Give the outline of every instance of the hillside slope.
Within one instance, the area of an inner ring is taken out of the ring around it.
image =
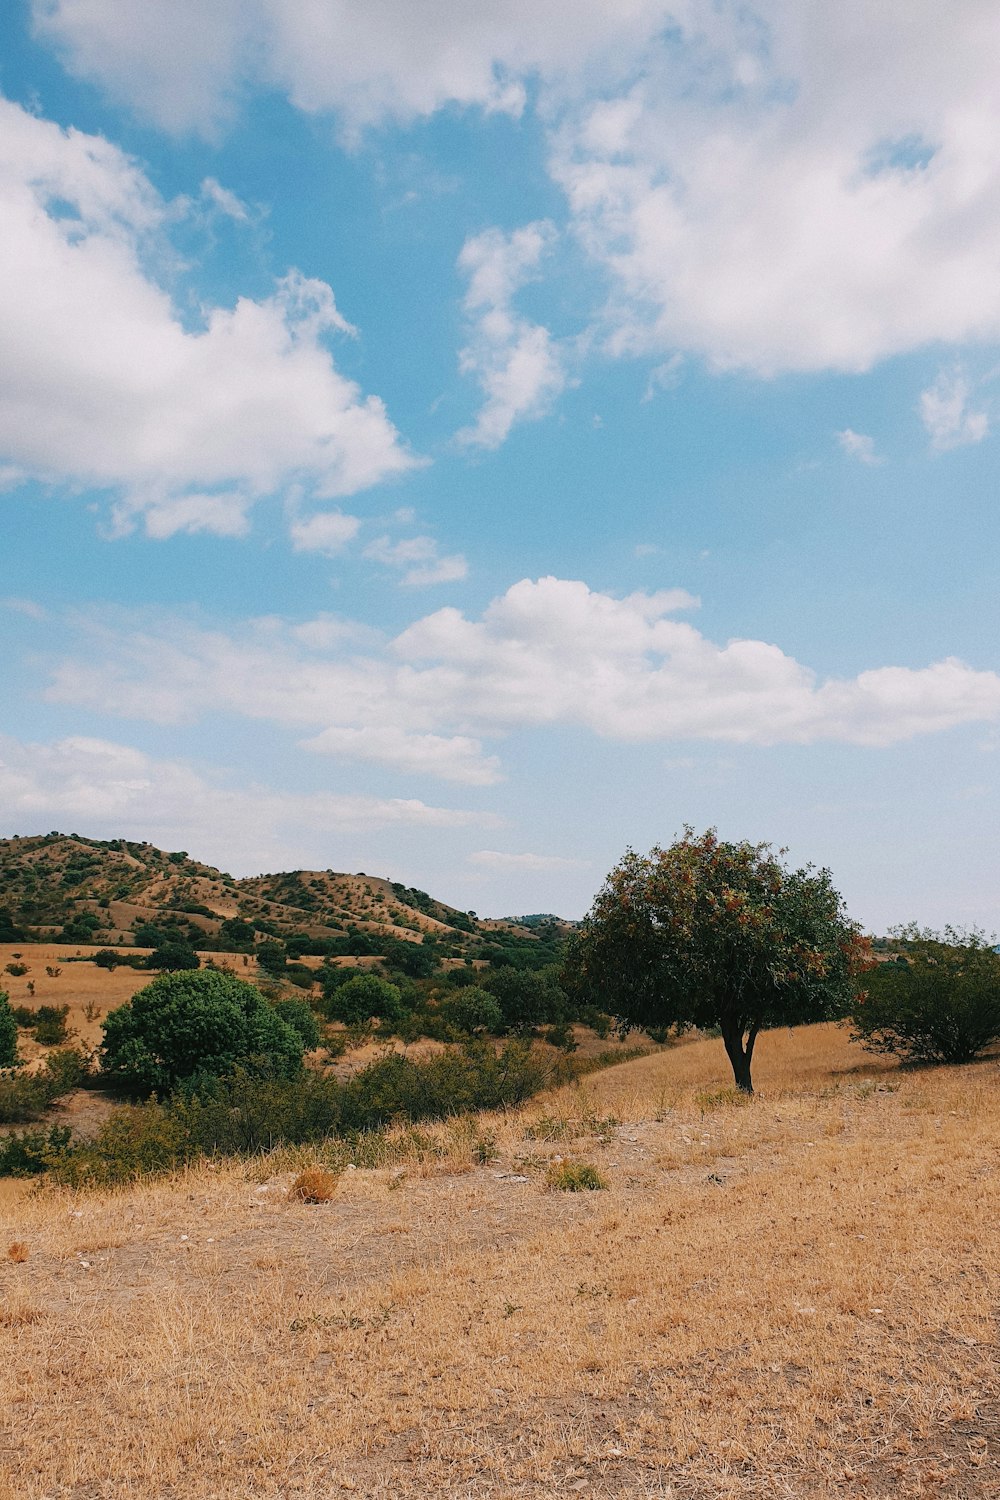
[[[235,948],[258,937],[336,939],[364,933],[414,942],[432,938],[457,957],[479,954],[498,941],[543,944],[564,937],[573,925],[553,919],[522,925],[514,921],[484,921],[435,899],[423,891],[363,873],[299,870],[239,879],[197,860],[184,851],[166,852],[150,844],[119,840],[102,841],[54,832],[49,835],[0,839],[0,939],[44,940],[60,937],[79,942],[142,944],[148,929],[173,924],[200,948],[220,943]]]

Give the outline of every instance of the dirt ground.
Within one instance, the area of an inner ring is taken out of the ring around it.
[[[766,1034],[758,1044],[758,1097],[747,1103],[731,1095],[720,1042],[696,1041],[609,1069],[510,1114],[394,1133],[375,1165],[344,1170],[331,1202],[306,1206],[287,1195],[297,1169],[323,1159],[322,1151],[203,1166],[175,1178],[111,1193],[0,1191],[0,1411],[0,1498],[67,1500],[328,1497],[670,1496],[680,1500],[919,1496],[993,1500],[1000,1494],[1000,1390],[996,1348],[1000,1289],[1000,1069],[997,1062],[908,1074],[867,1058],[835,1027]],[[570,1194],[547,1187],[547,1172],[568,1158],[594,1164],[608,1189]]]

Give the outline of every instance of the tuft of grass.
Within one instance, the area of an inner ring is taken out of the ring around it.
[[[606,1190],[609,1184],[594,1165],[584,1162],[565,1161],[551,1164],[546,1175],[546,1185],[551,1190],[575,1192],[585,1191]]]
[[[703,1114],[727,1107],[740,1107],[751,1103],[755,1096],[731,1086],[712,1090],[700,1091],[695,1093],[695,1102]]]
[[[313,1167],[300,1172],[289,1188],[289,1198],[308,1204],[317,1204],[329,1202],[335,1195],[339,1182],[339,1176],[325,1168]]]
[[[28,1245],[23,1241],[14,1241],[9,1244],[7,1255],[10,1261],[20,1264],[26,1262],[29,1256]]]

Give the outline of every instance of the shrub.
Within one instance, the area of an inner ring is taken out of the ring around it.
[[[67,1019],[69,1012],[69,1005],[58,1006],[42,1005],[34,1011],[33,1027],[36,1041],[42,1046],[57,1046],[67,1039],[68,1031]]]
[[[550,1165],[546,1175],[546,1185],[553,1190],[576,1192],[608,1189],[608,1184],[595,1166],[582,1162],[564,1161]]]
[[[363,973],[332,989],[325,988],[323,1011],[329,1019],[340,1021],[348,1025],[362,1024],[374,1017],[390,1022],[401,1020],[404,1013],[399,987],[375,974]]]
[[[496,1033],[501,1029],[503,1018],[499,1003],[492,994],[475,985],[467,985],[448,994],[440,1001],[439,1014],[443,1022],[457,1034],[472,1034],[478,1031]]]
[[[77,1087],[86,1075],[87,1067],[84,1058],[71,1048],[51,1053],[42,1070],[31,1074],[10,1072],[0,1075],[0,1124],[23,1123],[39,1119],[56,1100]]]
[[[92,962],[96,965],[113,971],[123,960],[123,956],[113,949],[105,948],[95,953],[92,957]]]
[[[9,962],[5,967],[5,972],[14,977],[21,977],[29,972],[29,968],[26,964],[17,962]]]
[[[297,1176],[289,1189],[289,1198],[308,1204],[318,1204],[330,1201],[336,1193],[339,1180],[336,1174],[326,1169],[316,1167],[304,1170]]]
[[[56,1164],[66,1153],[69,1147],[72,1133],[68,1126],[52,1126],[47,1130],[16,1132],[0,1138],[0,1177],[23,1177],[41,1174]]]
[[[946,928],[943,936],[911,929],[903,936],[899,958],[879,965],[866,976],[867,990],[858,996],[851,1013],[853,1036],[869,1051],[891,1054],[914,1063],[962,1063],[974,1059],[1000,1037],[1000,957],[979,933],[964,934]]]
[[[10,1006],[7,993],[0,989],[0,1067],[13,1067],[18,1061],[17,1047],[17,1022]]]
[[[300,1035],[279,1016],[257,988],[224,972],[207,971],[166,973],[136,993],[130,1002],[109,1013],[103,1024],[102,1070],[131,1089],[161,1092],[195,1076],[218,1076],[230,1073],[237,1067],[266,1076],[294,1076],[301,1068],[303,1047]]]
[[[565,1019],[568,1007],[566,997],[559,984],[555,967],[535,971],[507,966],[503,966],[488,975],[482,984],[496,999],[501,1009],[504,1026],[511,1030],[524,1032],[543,1024],[557,1023]]]
[[[319,1046],[322,1038],[319,1025],[315,1015],[310,1006],[304,1001],[293,999],[284,999],[276,1002],[274,1006],[275,1012],[285,1023],[293,1028],[301,1038],[304,1050],[310,1051]]]
[[[148,969],[166,972],[176,972],[199,969],[201,961],[194,949],[188,944],[175,942],[166,942],[156,947],[145,962]]]

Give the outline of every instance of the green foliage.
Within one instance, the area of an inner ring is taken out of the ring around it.
[[[491,993],[475,985],[467,985],[445,995],[439,1006],[439,1016],[447,1028],[457,1035],[470,1035],[481,1031],[491,1033],[499,1032],[503,1023],[503,1017],[499,1002]]]
[[[566,996],[559,982],[559,971],[554,965],[538,970],[505,966],[488,973],[483,979],[482,987],[494,997],[500,1008],[503,1027],[510,1031],[524,1032],[541,1025],[558,1023],[566,1019],[568,1009]]]
[[[17,1046],[17,1022],[11,1009],[7,993],[0,989],[0,1068],[8,1068],[16,1065],[18,1059]]]
[[[44,1068],[34,1073],[0,1072],[0,1124],[21,1123],[39,1119],[56,1100],[78,1086],[87,1074],[86,1062],[79,1053],[71,1049],[50,1054]]]
[[[221,971],[200,970],[164,974],[136,994],[129,1003],[109,1013],[103,1025],[102,1070],[133,1090],[162,1092],[191,1077],[225,1075],[239,1065],[250,1072],[290,1076],[300,1071],[303,1047],[299,1034],[282,1020],[256,987]]]
[[[698,836],[690,829],[667,850],[655,846],[647,857],[629,850],[607,878],[568,955],[564,981],[576,999],[616,1013],[625,1026],[721,1028],[737,1085],[750,1092],[753,1044],[761,1027],[840,1018],[852,1003],[854,974],[865,964],[867,949],[825,870],[788,870],[766,845],[721,842],[713,830]]]
[[[231,917],[223,920],[220,927],[220,939],[224,940],[225,947],[227,951],[250,952],[254,943],[255,931],[253,925],[239,917]]]
[[[20,962],[9,962],[5,967],[5,972],[14,977],[22,977],[29,972],[28,966]]]
[[[67,1019],[69,1012],[69,1005],[58,1006],[43,1005],[35,1009],[30,1024],[34,1030],[35,1040],[42,1046],[57,1046],[66,1040],[68,1033]]]
[[[399,987],[378,975],[366,972],[354,976],[343,983],[324,988],[323,1013],[330,1019],[353,1025],[361,1024],[375,1017],[390,1023],[401,1020],[405,1012]]]
[[[304,1001],[293,999],[283,999],[275,1002],[274,1009],[281,1020],[294,1029],[301,1039],[305,1051],[311,1051],[318,1047],[321,1041],[321,1031],[315,1015],[310,1006]]]
[[[274,977],[281,977],[284,973],[287,961],[287,955],[285,943],[270,939],[258,944],[255,951],[258,965],[266,973]]]
[[[14,1132],[0,1138],[0,1177],[24,1177],[38,1175],[47,1171],[62,1159],[70,1146],[72,1132],[69,1127],[54,1125],[45,1130]]]
[[[608,1189],[608,1184],[597,1168],[586,1162],[564,1161],[551,1164],[546,1175],[546,1184],[550,1189],[571,1192],[604,1190]]]
[[[389,967],[412,979],[428,978],[433,974],[438,966],[438,956],[435,943],[426,939],[421,944],[402,940],[388,939],[382,944],[383,952]]]
[[[155,948],[147,960],[147,967],[152,970],[167,972],[175,972],[199,969],[201,961],[196,951],[186,943],[166,942]]]
[[[913,1063],[964,1063],[975,1058],[1000,1037],[1000,957],[980,932],[961,933],[949,928],[941,935],[910,928],[900,935],[899,955],[895,960],[878,964],[866,976],[866,991],[858,995],[851,1013],[853,1036],[870,1051],[891,1054]]]

